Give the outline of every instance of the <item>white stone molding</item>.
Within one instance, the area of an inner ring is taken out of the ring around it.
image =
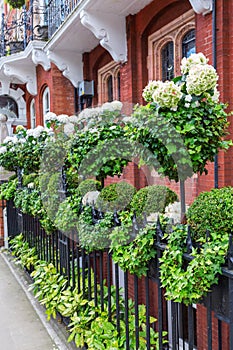
[[[125,18],[126,17],[98,11],[94,11],[88,10],[89,11],[82,10],[80,13],[80,17],[82,25],[89,29],[100,41],[100,45],[104,47],[111,55],[115,62],[126,62],[127,58],[126,27]]]
[[[2,113],[6,114],[8,118],[7,123],[8,130],[10,135],[13,133],[12,124],[16,125],[17,124],[25,125],[27,124],[26,115],[26,103],[23,97],[24,95],[24,91],[18,87],[17,90],[10,88],[7,94],[7,95],[13,98],[16,102],[18,106],[18,117],[11,111],[4,108],[1,109],[1,113]],[[0,95],[6,94],[3,88],[3,87],[0,87]]]
[[[193,9],[197,14],[201,14],[205,15],[211,12],[212,10],[212,0],[189,0]]]
[[[59,52],[51,51],[47,51],[47,55],[49,60],[54,63],[63,74],[66,78],[70,80],[74,87],[78,87],[79,82],[83,80],[83,69],[82,54],[79,54],[75,52],[69,51],[63,51],[59,50]]]
[[[1,86],[0,91],[1,91],[1,95],[9,95],[10,87],[10,83],[11,83],[10,79],[5,76],[4,76],[0,78],[1,82]]]
[[[33,49],[32,52],[32,59],[33,63],[37,66],[39,63],[42,66],[45,71],[48,71],[51,67],[50,62],[46,53],[40,49]]]
[[[34,65],[17,65],[16,62],[10,62],[5,64],[4,63],[3,70],[4,74],[9,77],[13,80],[16,78],[17,79],[23,83],[25,83],[28,91],[31,95],[36,95],[37,93],[36,71],[36,70]]]

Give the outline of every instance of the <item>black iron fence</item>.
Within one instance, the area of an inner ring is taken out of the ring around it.
[[[31,247],[35,247],[39,258],[53,263],[57,270],[68,278],[72,285],[77,287],[79,293],[85,293],[85,297],[89,300],[93,299],[95,304],[104,309],[104,302],[106,302],[106,287],[107,289],[107,305],[109,321],[113,317],[112,310],[111,285],[115,286],[116,293],[115,304],[115,314],[119,336],[121,331],[120,322],[123,318],[126,325],[126,349],[130,350],[129,335],[129,321],[130,299],[134,300],[135,329],[136,349],[139,349],[140,328],[139,319],[139,305],[144,303],[146,310],[146,337],[145,349],[155,349],[151,344],[151,329],[150,316],[154,316],[157,320],[153,325],[154,330],[158,333],[158,344],[157,349],[184,349],[233,350],[233,273],[232,266],[233,258],[232,237],[230,243],[228,258],[229,266],[222,269],[223,274],[219,277],[219,284],[214,286],[212,292],[205,297],[200,304],[187,306],[183,304],[167,301],[164,297],[164,290],[160,284],[159,260],[165,247],[160,241],[161,233],[159,226],[157,230],[157,239],[155,243],[157,254],[156,258],[150,262],[147,276],[139,279],[136,275],[132,275],[121,270],[118,265],[114,263],[108,250],[94,252],[87,254],[77,243],[76,233],[66,234],[56,231],[49,235],[42,228],[38,219],[22,213],[14,207],[13,202],[7,201],[7,213],[8,231],[11,236],[23,232],[25,238]],[[124,302],[124,309],[123,314],[120,301],[123,296]],[[186,255],[187,260],[191,258],[187,253]],[[167,344],[163,343],[166,337]],[[163,331],[167,332],[165,337]]]

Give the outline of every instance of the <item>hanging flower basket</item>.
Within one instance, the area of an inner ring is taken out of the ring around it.
[[[11,7],[11,8],[15,9],[19,9],[22,8],[23,5],[25,5],[25,0],[7,0],[7,2]]]

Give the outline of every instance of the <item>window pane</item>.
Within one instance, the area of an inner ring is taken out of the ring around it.
[[[107,81],[107,86],[108,98],[108,102],[112,102],[113,100],[113,81],[112,76],[109,76],[108,80]]]
[[[117,77],[117,82],[118,86],[117,84],[118,92],[118,99],[120,102],[121,93],[120,78],[120,72],[118,72]]]
[[[163,48],[161,52],[162,58],[162,79],[163,81],[170,80],[174,78],[174,45],[172,41],[170,42],[168,42]]]
[[[182,41],[182,57],[189,57],[191,54],[196,53],[195,40],[195,31],[194,29],[190,31],[184,36],[184,37]]]

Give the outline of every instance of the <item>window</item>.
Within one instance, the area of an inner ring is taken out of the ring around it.
[[[18,106],[15,100],[11,97],[7,95],[1,95],[0,98],[0,105],[1,113],[6,114],[7,114],[8,118],[10,116],[14,118],[18,118]]]
[[[112,102],[113,100],[113,79],[112,75],[110,75],[107,80],[107,90],[108,98],[108,102]]]
[[[174,46],[173,41],[169,41],[162,49],[161,51],[162,73],[162,79],[163,81],[170,80],[174,78]]]
[[[163,27],[148,37],[148,80],[170,80],[175,76],[180,75],[180,63],[183,56],[188,57],[191,53],[195,52],[195,15],[192,9]]]
[[[192,54],[196,52],[195,45],[195,31],[196,30],[192,29],[183,37],[182,44],[182,56],[184,57],[188,57]]]
[[[120,100],[120,68],[119,64],[115,62],[111,62],[98,70],[98,104],[102,104],[106,102],[110,102],[114,100]]]
[[[43,119],[44,117],[50,110],[50,94],[49,89],[50,88],[46,87],[43,93],[43,99],[42,97],[43,107]]]
[[[30,121],[31,127],[32,129],[36,127],[36,122],[35,107],[35,100],[33,99],[30,104]]]

